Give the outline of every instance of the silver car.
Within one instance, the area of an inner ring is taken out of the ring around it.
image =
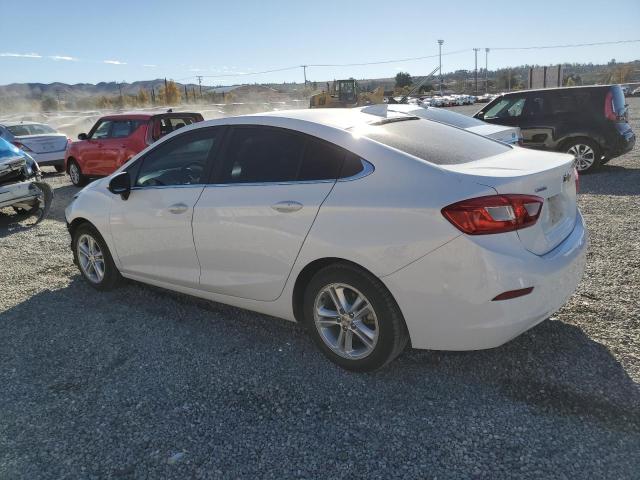
[[[66,148],[68,143],[68,139],[66,135],[58,132],[48,125],[35,122],[11,121],[13,122],[0,122],[0,137],[16,146],[20,149],[26,152],[37,162],[39,166],[52,166],[59,172],[64,171],[64,161]]]
[[[445,109],[428,106],[424,103],[420,106],[403,104],[398,104],[388,105],[388,110],[417,116],[426,119],[453,126],[512,145],[522,144],[522,135],[519,127],[514,127],[491,124],[472,117]]]

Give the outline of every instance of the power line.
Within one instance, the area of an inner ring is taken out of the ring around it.
[[[256,72],[245,72],[210,75],[200,75],[187,77],[176,80],[179,81],[194,78],[223,78],[247,76],[294,70],[299,68],[303,68],[306,75],[306,68],[313,67],[350,67],[376,65],[407,62],[434,58],[438,58],[439,54],[423,56],[366,62],[325,64],[308,64],[279,68]],[[640,39],[628,40],[584,43],[520,47],[489,47],[485,48],[485,53],[489,50],[533,50],[580,47],[635,43],[640,43]],[[442,56],[454,55],[472,51],[476,49],[462,49],[450,52],[442,53]]]
[[[359,66],[376,65],[380,64],[397,63],[405,62],[410,61],[420,60],[439,57],[439,54],[435,54],[433,55],[424,56],[416,57],[411,57],[398,59],[388,60],[369,62],[353,63],[335,64],[307,64],[308,67],[338,67]],[[451,52],[443,53],[442,56],[448,55],[452,55],[470,51],[470,49],[464,49]]]
[[[636,43],[640,43],[640,38],[635,40],[622,40],[618,41],[598,42],[589,43],[573,44],[552,45],[540,46],[518,47],[489,47],[493,50],[529,50],[544,49],[565,48],[580,47],[591,46],[612,45],[617,44]]]

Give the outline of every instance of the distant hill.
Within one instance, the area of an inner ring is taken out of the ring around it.
[[[122,87],[122,95],[137,95],[140,90],[144,89],[149,92],[153,89],[157,91],[164,85],[164,79],[154,79],[156,80],[138,81],[131,83],[105,82],[101,82],[97,84],[81,83],[71,85],[58,82],[48,84],[38,83],[15,83],[3,86],[0,86],[0,98],[6,98],[8,99],[17,97],[28,99],[38,100],[45,96],[50,96],[56,98],[73,97],[106,96],[119,95]],[[189,91],[199,86],[193,84],[186,84]],[[184,84],[175,83],[182,91],[184,88]]]

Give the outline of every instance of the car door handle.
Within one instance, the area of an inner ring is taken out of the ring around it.
[[[168,207],[169,212],[175,214],[181,214],[187,211],[189,207],[186,204],[182,203],[177,203]]]
[[[304,206],[300,203],[295,201],[281,201],[271,206],[271,208],[279,212],[284,213],[289,213],[294,212],[299,210]]]

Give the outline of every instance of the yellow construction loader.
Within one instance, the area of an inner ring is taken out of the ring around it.
[[[382,87],[379,87],[372,92],[360,92],[356,80],[352,79],[346,80],[334,80],[331,89],[327,81],[327,90],[314,95],[310,99],[310,108],[346,108],[384,103],[384,91]]]

